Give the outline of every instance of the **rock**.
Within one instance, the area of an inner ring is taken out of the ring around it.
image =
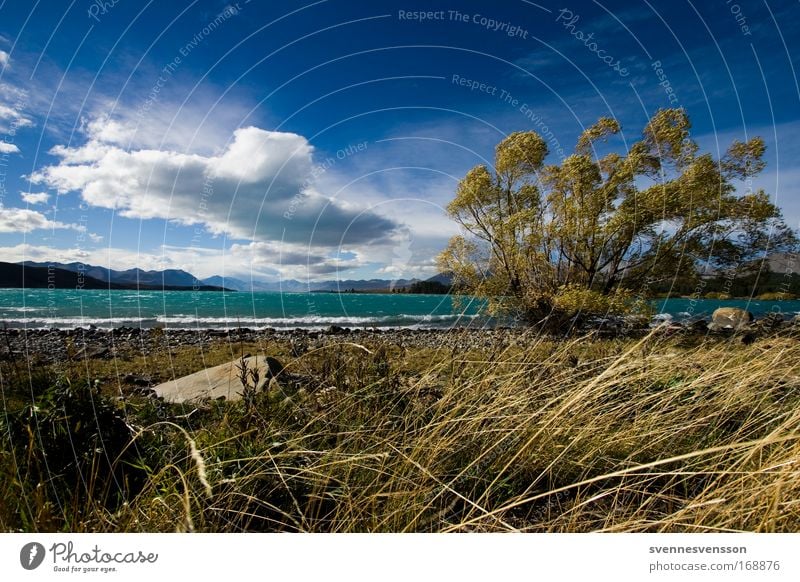
[[[143,376],[132,374],[128,374],[122,379],[126,383],[141,387],[150,387],[151,383],[150,379],[146,378]]]
[[[784,322],[784,319],[782,314],[778,312],[771,312],[762,319],[757,322],[757,325],[762,329],[771,331],[776,330],[782,327]]]
[[[153,388],[157,395],[169,402],[180,403],[200,400],[204,398],[217,399],[222,395],[227,400],[241,400],[243,388],[239,376],[241,359],[237,359],[231,362],[203,370],[190,375],[163,383]],[[245,360],[249,369],[257,369],[261,378],[268,378],[269,368],[265,358],[261,356],[253,356]]]
[[[695,333],[704,333],[708,328],[709,322],[703,319],[692,322],[689,326],[690,330]]]
[[[273,357],[267,355],[266,359],[267,373],[267,378],[275,378],[283,372],[284,367],[280,361]]]
[[[345,334],[349,331],[337,325],[331,325],[328,329],[328,334],[333,335],[340,335]]]
[[[292,344],[290,348],[292,356],[296,357],[300,357],[308,351],[309,341],[305,337],[301,338],[292,338],[290,343]]]
[[[75,358],[102,358],[107,357],[110,351],[108,347],[101,347],[91,348],[83,347],[73,354]]]
[[[739,308],[731,307],[723,307],[715,310],[712,315],[712,321],[707,328],[712,331],[747,328],[754,320],[753,314],[748,311]]]
[[[742,336],[740,340],[742,344],[746,345],[750,345],[754,343],[757,338],[757,333],[749,331]]]
[[[637,315],[631,315],[623,318],[624,328],[628,330],[642,330],[647,329],[651,321],[649,317]]]

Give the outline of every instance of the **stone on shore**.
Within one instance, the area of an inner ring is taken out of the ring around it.
[[[710,331],[729,330],[736,330],[746,328],[754,321],[754,317],[752,313],[741,308],[729,307],[722,307],[715,310],[712,315],[712,321],[708,327]]]
[[[231,362],[202,370],[193,374],[165,382],[153,388],[156,394],[166,401],[174,403],[184,403],[208,398],[214,400],[218,399],[235,400],[241,399],[243,387],[239,378],[240,374],[239,367],[242,360],[238,359]],[[273,362],[272,371],[268,360],[275,360],[262,356],[252,356],[245,359],[249,370],[257,369],[262,380],[273,377],[275,369]]]

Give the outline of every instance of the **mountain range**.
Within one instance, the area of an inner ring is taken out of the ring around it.
[[[382,279],[360,280],[301,281],[290,279],[274,282],[268,282],[256,280],[246,280],[233,277],[214,276],[202,280],[205,284],[220,286],[245,292],[258,291],[279,291],[292,293],[303,292],[343,292],[352,290],[361,292],[368,291],[386,291],[391,289],[407,287],[420,280],[410,279],[386,280]]]
[[[162,286],[192,287],[197,284],[211,284],[200,281],[191,274],[183,270],[169,269],[161,271],[153,270],[147,271],[137,268],[121,271],[75,262],[67,263],[26,261],[19,264],[27,266],[44,268],[51,267],[78,273],[82,271],[84,275],[103,282],[123,285]]]
[[[144,273],[148,274],[140,279],[131,278],[130,273],[126,271],[121,276],[101,279],[97,275],[103,276],[100,268],[87,265],[85,269],[78,267],[79,263],[64,264],[58,263],[36,263],[32,262],[16,263],[0,262],[0,288],[40,288],[63,289],[119,289],[197,291],[228,291],[222,287],[205,284],[201,282],[185,284],[186,279],[181,276],[157,277],[154,271]],[[167,281],[181,281],[183,284],[173,284]]]
[[[271,291],[294,292],[384,291],[406,287],[421,281],[420,279],[406,279],[388,280],[382,279],[360,280],[335,280],[308,282],[291,279],[273,282],[215,275],[204,279],[199,279],[184,270],[171,269],[147,271],[137,268],[120,271],[76,262],[69,263],[25,261],[17,264],[26,268],[45,269],[49,268],[75,273],[83,272],[84,280],[88,278],[103,283],[99,286],[83,288],[122,288],[159,289],[177,288],[190,290],[199,285],[204,289],[224,289],[243,292]],[[451,280],[449,276],[440,273],[426,280],[450,286]],[[5,278],[0,276],[0,287],[17,287],[21,285],[6,284]],[[70,278],[62,274],[64,281]]]

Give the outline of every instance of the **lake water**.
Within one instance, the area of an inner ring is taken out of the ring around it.
[[[464,299],[459,303],[444,295],[293,293],[237,293],[169,291],[114,291],[26,289],[0,289],[0,320],[10,327],[47,328],[70,328],[93,325],[102,328],[126,326],[141,327],[164,326],[168,328],[302,328],[319,329],[334,325],[345,327],[387,327],[442,328],[454,326],[483,326],[498,323],[479,314],[481,301]],[[719,306],[733,306],[748,309],[757,317],[762,317],[771,311],[779,311],[789,318],[800,313],[800,301],[771,301],[670,299],[654,301],[660,317],[681,320],[708,317]]]

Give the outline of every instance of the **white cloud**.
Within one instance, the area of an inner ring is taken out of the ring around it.
[[[23,201],[29,204],[46,204],[49,200],[50,196],[47,192],[31,193],[21,192],[20,194]]]
[[[79,225],[73,224],[68,224],[48,219],[44,214],[29,209],[13,208],[0,208],[0,233],[28,233],[35,230],[54,229],[62,229],[83,230],[84,228]]]
[[[10,62],[10,58],[8,53],[2,50],[0,50],[0,66],[8,66]]]
[[[0,153],[18,153],[20,151],[16,145],[2,141],[0,141]]]
[[[7,83],[0,83],[0,132],[12,138],[17,130],[26,127],[33,126],[33,121],[24,112],[27,103],[28,93]]]
[[[90,120],[84,120],[82,131],[96,140],[100,142],[125,146],[130,143],[136,132],[135,128],[128,125],[112,119],[107,115],[102,115]]]
[[[89,237],[92,242],[98,243],[103,241],[104,237],[103,236],[96,233],[89,233]]]
[[[131,91],[124,104],[112,98],[92,96],[96,100],[76,115],[86,115],[87,119],[82,119],[81,130],[90,139],[96,139],[131,150],[142,149],[170,150],[207,155],[215,154],[220,147],[220,136],[229,136],[253,115],[253,103],[236,98],[231,92],[221,101],[217,90],[204,85],[199,86],[189,95],[185,95],[177,78],[170,77],[167,87],[154,99],[145,86]]]
[[[204,155],[157,149],[124,150],[113,142],[125,134],[123,128],[91,123],[86,125],[91,137],[85,145],[78,147],[57,146],[50,152],[61,159],[58,164],[42,168],[30,176],[31,181],[64,193],[76,191],[91,206],[116,210],[121,216],[138,219],[165,219],[186,225],[202,224],[213,234],[226,234],[236,239],[306,244],[337,247],[341,244],[375,244],[390,241],[397,228],[397,223],[378,215],[324,196],[315,189],[312,179],[313,148],[304,137],[292,133],[268,131],[253,126],[235,130],[232,141],[214,155]]]

